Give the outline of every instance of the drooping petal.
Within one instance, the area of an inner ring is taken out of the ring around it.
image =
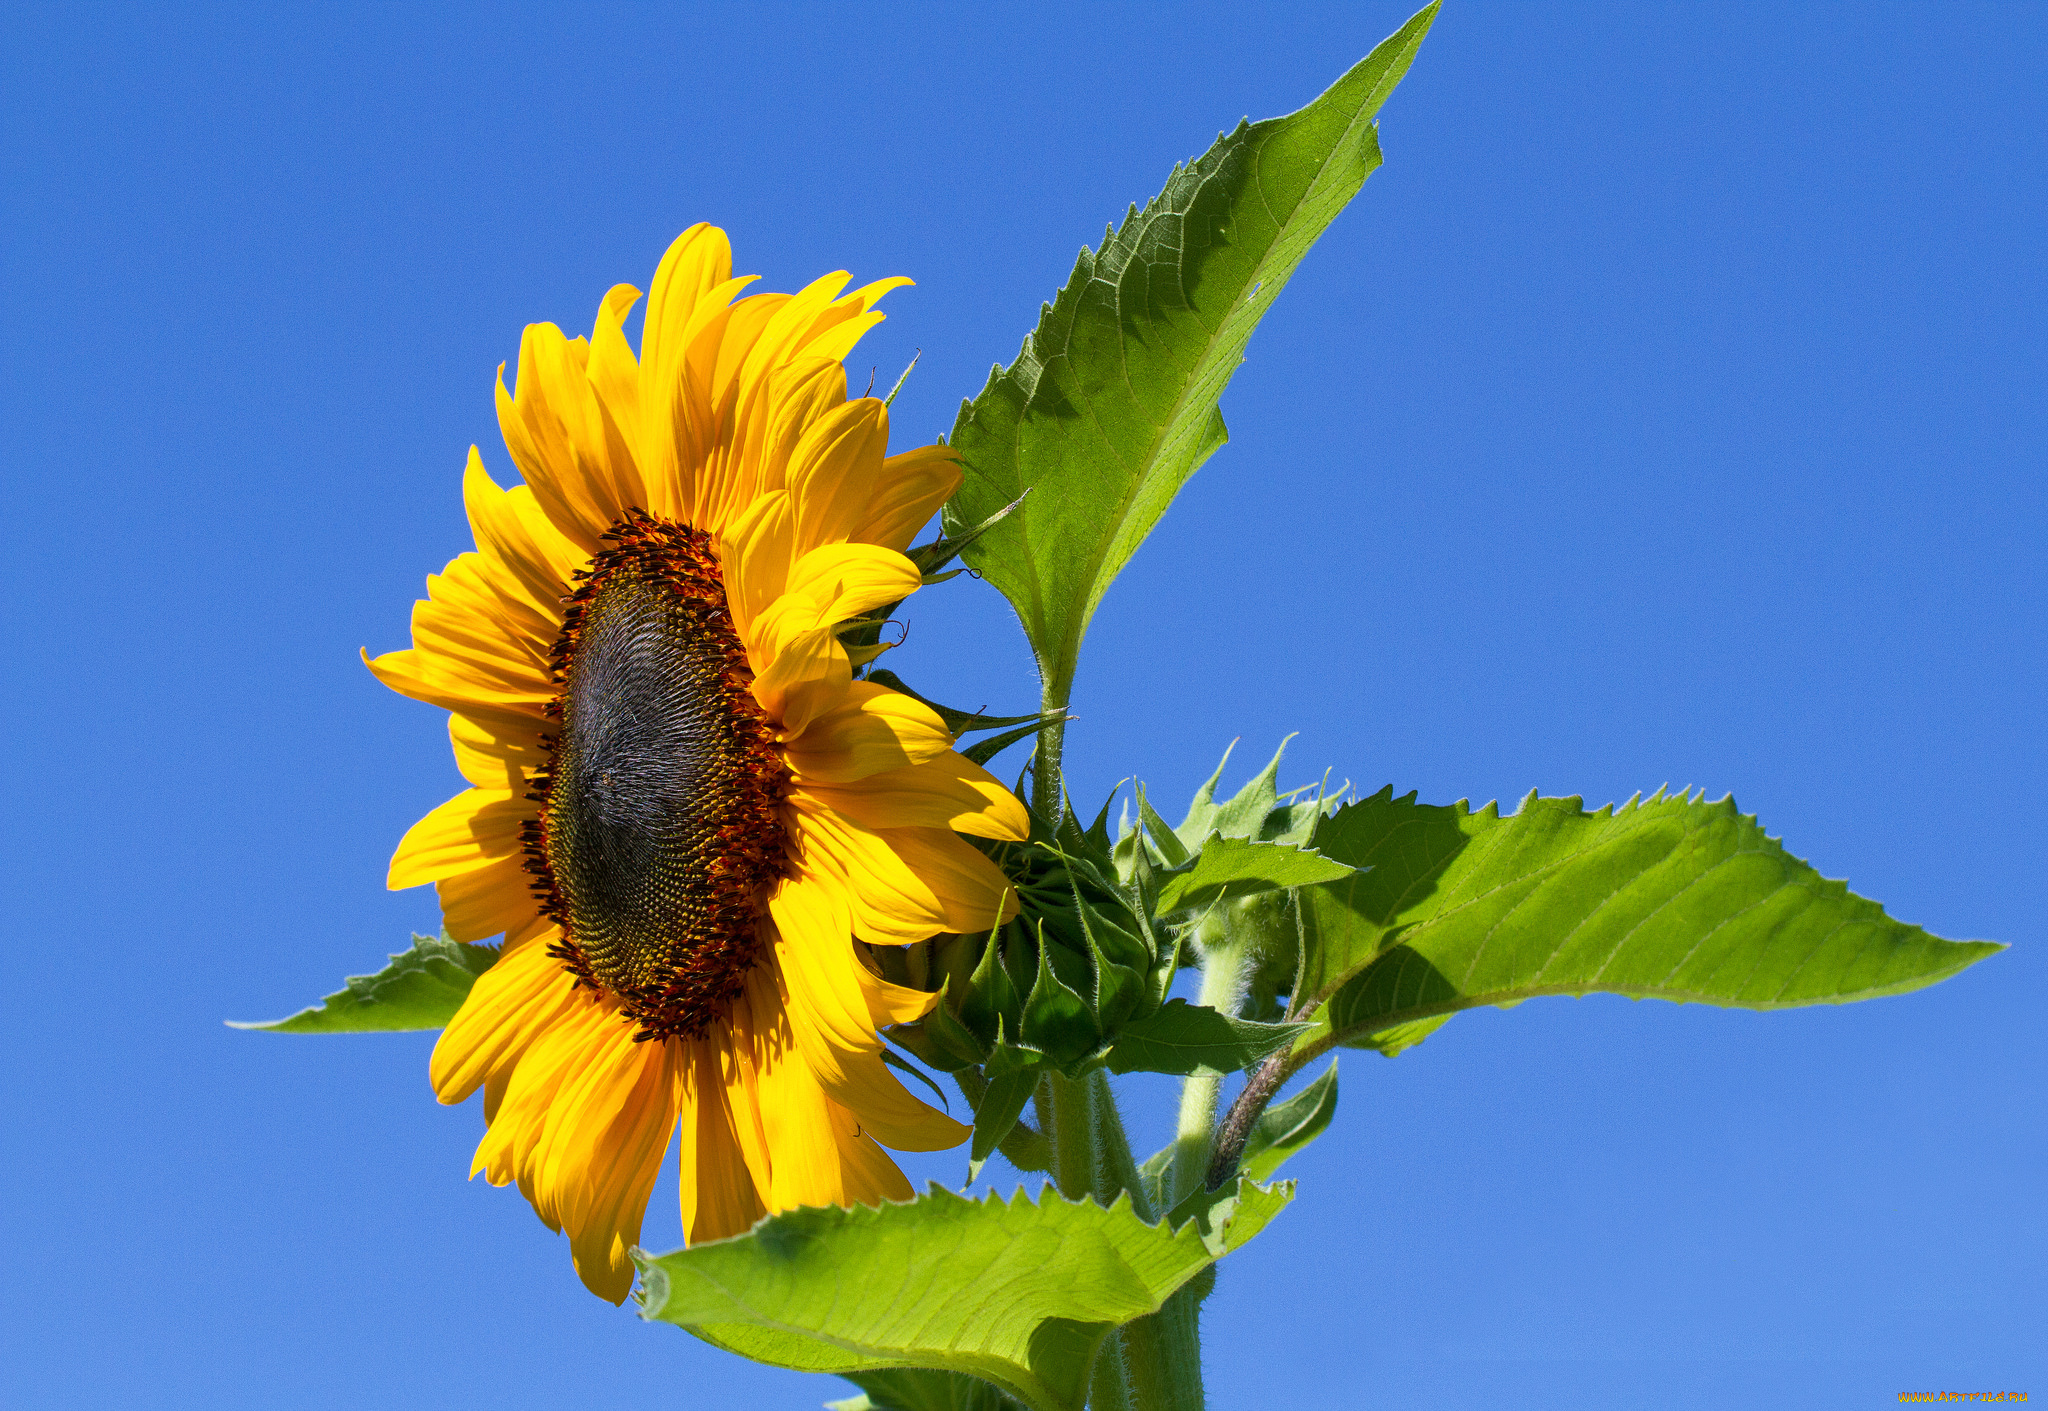
[[[511,949],[478,979],[436,1042],[430,1067],[431,1081],[438,1100],[446,1105],[463,1102],[496,1072],[508,1072],[535,1040],[568,1013],[594,1005],[589,991],[575,992],[572,979],[543,946],[528,945]]]
[[[946,829],[999,841],[1021,841],[1029,835],[1028,815],[1020,801],[987,771],[956,753],[948,752],[923,763],[874,774],[845,785],[805,781],[802,792],[867,828],[876,829],[914,827]]]
[[[687,1041],[685,1061],[679,1066],[679,1181],[681,1216],[686,1243],[694,1244],[742,1233],[767,1212],[742,1153],[721,1070],[731,1059],[728,1040],[707,1038]]]
[[[967,1139],[969,1129],[910,1095],[879,1057],[884,1046],[874,1029],[861,979],[863,972],[852,951],[850,910],[836,886],[814,879],[783,886],[770,903],[777,930],[777,951],[788,993],[787,1010],[800,1053],[826,1095],[858,1116],[864,1129],[885,1145],[904,1150],[941,1150]]]
[[[787,761],[800,782],[849,783],[889,770],[926,762],[952,750],[953,739],[935,712],[912,697],[866,682],[854,682],[834,708],[809,723],[801,734],[787,739]]]
[[[386,887],[399,890],[480,868],[521,851],[521,826],[532,812],[526,800],[507,791],[470,788],[440,805],[412,826],[402,839],[390,863]]]
[[[900,551],[908,547],[917,533],[957,490],[963,477],[957,452],[945,445],[931,445],[887,457],[875,493],[850,536],[853,541],[879,545]]]

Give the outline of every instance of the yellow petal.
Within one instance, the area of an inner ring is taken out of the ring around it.
[[[1028,817],[1021,802],[987,771],[956,753],[948,752],[924,763],[879,773],[846,785],[805,782],[801,791],[869,829],[907,827],[940,828],[1001,841],[1020,841],[1028,837]]]
[[[963,477],[957,453],[946,445],[932,445],[903,452],[886,458],[875,490],[850,538],[855,541],[880,545],[900,551],[908,547],[917,533],[957,490]]]
[[[388,890],[399,890],[480,868],[521,851],[521,827],[533,813],[533,803],[519,796],[500,790],[470,789],[441,804],[407,831],[392,859],[387,880]]]
[[[867,682],[852,682],[836,705],[786,741],[786,758],[800,782],[849,783],[881,772],[930,761],[952,750],[953,740],[936,714],[915,699]]]
[[[912,869],[879,833],[864,828],[827,809],[793,797],[791,815],[796,823],[796,846],[803,866],[841,884],[850,904],[853,930],[861,939],[876,944],[909,944],[948,930],[982,930],[992,923],[987,920],[966,928],[948,926],[946,904],[935,889]]]
[[[851,666],[845,649],[828,625],[805,632],[781,648],[767,668],[756,677],[752,686],[754,696],[767,715],[787,732],[802,733],[812,721],[839,705],[846,695],[851,677]]]
[[[910,1095],[881,1061],[882,1042],[875,1034],[861,980],[863,970],[853,955],[849,909],[835,887],[814,881],[784,885],[770,903],[778,934],[776,944],[788,993],[788,1013],[801,1055],[827,1096],[857,1114],[864,1129],[884,1145],[906,1150],[942,1150],[968,1137],[969,1129]]]
[[[508,1072],[535,1039],[572,1010],[591,1005],[590,993],[572,990],[573,979],[542,946],[510,950],[477,980],[435,1044],[429,1074],[438,1100],[445,1104],[461,1103],[495,1073]]]
[[[805,433],[792,454],[786,482],[796,508],[798,549],[800,553],[821,545],[848,541],[860,526],[880,484],[886,449],[889,422],[880,400],[865,398],[839,406],[815,422]]]
[[[687,1059],[679,1070],[679,1190],[682,1224],[687,1244],[695,1244],[740,1234],[768,1212],[742,1156],[720,1069],[725,1045],[714,1038],[687,1041]]]
[[[458,768],[472,785],[520,794],[527,791],[532,772],[544,768],[548,760],[545,731],[539,721],[513,728],[487,722],[455,711],[449,716],[449,732]]]
[[[558,624],[561,620],[561,599],[571,588],[571,573],[585,562],[587,554],[562,534],[540,509],[529,488],[499,489],[485,469],[474,446],[464,475],[464,501],[479,550],[507,569],[529,607]]]
[[[815,603],[817,621],[834,624],[844,622],[879,607],[902,600],[918,590],[921,580],[917,567],[899,551],[868,544],[836,543],[811,550],[798,560],[790,573],[785,590],[786,596],[802,596]]]
[[[539,912],[539,902],[531,887],[532,875],[526,871],[523,856],[513,855],[435,883],[448,935],[459,942],[476,943],[511,931],[530,922]]]
[[[946,921],[945,930],[961,933],[985,930],[1017,914],[1018,900],[1011,883],[987,856],[947,829],[910,827],[875,830],[939,899]]]

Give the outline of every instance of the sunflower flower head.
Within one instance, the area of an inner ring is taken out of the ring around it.
[[[960,482],[955,457],[941,445],[889,456],[884,404],[848,397],[843,361],[899,278],[847,290],[848,275],[828,275],[796,294],[741,294],[724,232],[699,224],[671,245],[651,282],[637,355],[623,327],[641,292],[622,284],[605,295],[587,341],[543,323],[525,330],[513,391],[498,377],[499,425],[524,484],[500,489],[472,447],[463,492],[477,548],[452,560],[413,609],[413,647],[367,660],[382,682],[448,711],[456,762],[470,786],[411,827],[391,860],[390,887],[434,883],[452,937],[505,943],[435,1047],[430,1078],[445,1104],[483,1092],[487,1127],[471,1172],[520,1188],[544,1222],[569,1235],[577,1273],[601,1297],[624,1300],[648,1195],[672,1139],[680,1151],[682,1229],[691,1243],[736,1234],[772,1210],[909,1198],[910,1186],[881,1147],[934,1151],[963,1141],[968,1129],[908,1094],[884,1065],[878,1027],[922,1018],[937,997],[886,982],[868,951],[1007,920],[1017,903],[1002,873],[961,836],[1022,840],[1029,820],[1015,797],[958,753],[938,716],[915,699],[854,678],[843,625],[917,590],[921,575],[902,551]]]

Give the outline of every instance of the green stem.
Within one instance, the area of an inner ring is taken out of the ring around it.
[[[1037,811],[1056,826],[1063,815],[1063,782],[1062,771],[1065,722],[1064,714],[1071,691],[1071,680],[1057,675],[1044,674],[1042,669],[1041,714],[1059,713],[1058,718],[1039,734],[1033,771],[1032,803]]]
[[[1091,1377],[1090,1411],[1201,1411],[1204,1405],[1200,1363],[1199,1294],[1186,1287],[1170,1298],[1158,1312],[1125,1325],[1104,1341]],[[1104,1074],[1099,1069],[1076,1081],[1049,1073],[1036,1094],[1041,1129],[1050,1140],[1054,1184],[1070,1200],[1092,1195],[1104,1207],[1126,1195],[1138,1217],[1149,1222],[1160,1217],[1139,1178],[1113,1093]]]
[[[1224,1074],[1214,1069],[1199,1069],[1184,1080],[1174,1153],[1161,1204],[1168,1210],[1194,1190],[1208,1172],[1212,1160],[1219,1094]],[[1220,931],[1208,936],[1202,950],[1202,982],[1198,1002],[1230,1015],[1239,1012],[1255,961],[1248,947],[1227,945]]]

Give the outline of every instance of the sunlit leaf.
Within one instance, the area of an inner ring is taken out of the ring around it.
[[[1603,993],[1760,1009],[1843,1002],[1901,993],[1936,982],[2003,948],[1993,942],[1949,942],[1896,919],[1789,853],[1728,799],[1710,802],[1686,793],[1586,813],[1578,799],[1527,798],[1515,814],[1421,805],[1386,791],[1340,810],[1315,831],[1317,849],[1370,870],[1298,893],[1303,916],[1302,1003],[1322,1002],[1301,1047],[1346,1043],[1473,1007],[1511,1004],[1533,996]],[[1407,1031],[1407,1042],[1418,1042],[1432,1025]]]
[[[961,1373],[989,1381],[1036,1411],[1081,1411],[1097,1347],[1113,1328],[1157,1310],[1172,1293],[1225,1253],[1249,1240],[1291,1199],[1292,1186],[1242,1182],[1224,1191],[1179,1227],[1142,1222],[1123,1198],[1107,1209],[1089,1200],[1069,1201],[1048,1185],[1035,1200],[1025,1194],[973,1200],[935,1186],[914,1201],[875,1208],[805,1208],[765,1218],[747,1234],[657,1256],[641,1255],[643,1317],[681,1325],[714,1344],[773,1365],[841,1374],[902,1366]]]
[[[957,535],[1030,492],[1026,501],[965,551],[964,559],[1004,593],[1020,615],[1052,700],[1064,701],[1087,623],[1106,589],[1191,475],[1228,438],[1217,405],[1254,329],[1308,250],[1381,161],[1373,117],[1405,73],[1435,15],[1432,3],[1300,112],[1236,128],[1195,162],[1175,169],[1162,193],[1106,235],[1099,250],[1082,250],[1074,271],[1009,368],[996,368],[983,392],[962,407],[950,441],[963,454],[967,479],[946,510],[947,533]]]
[[[321,1004],[276,1021],[228,1022],[235,1028],[294,1034],[439,1030],[454,1016],[477,977],[499,959],[496,947],[455,942],[444,935],[433,937],[414,934],[412,948],[390,956],[390,963],[374,974],[346,977],[345,988],[325,997]]]

